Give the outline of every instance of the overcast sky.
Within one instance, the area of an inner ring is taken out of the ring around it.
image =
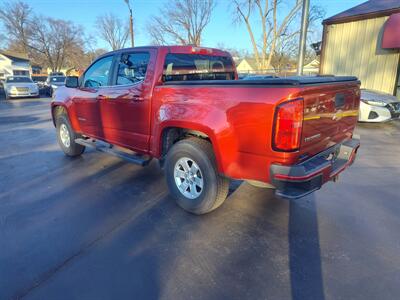
[[[35,12],[56,18],[71,20],[83,26],[87,32],[95,35],[95,20],[98,15],[111,12],[124,18],[128,18],[128,10],[124,0],[27,0],[25,2],[32,6]],[[214,47],[221,43],[227,47],[231,47],[239,49],[251,49],[251,44],[244,26],[236,25],[232,24],[232,7],[229,6],[230,0],[216,0],[217,4],[210,23],[203,35],[203,40],[202,44],[206,46]],[[168,0],[130,0],[133,5],[135,24],[135,45],[139,46],[149,44],[151,40],[146,32],[146,25],[151,15],[157,13],[159,8]],[[360,0],[311,0],[311,5],[316,4],[322,6],[326,11],[326,18],[366,1]],[[99,41],[98,47],[105,47],[105,44]]]

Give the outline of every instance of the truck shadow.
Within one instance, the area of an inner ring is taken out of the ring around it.
[[[312,195],[307,198],[289,202],[289,256],[290,276],[292,299],[296,300],[301,299],[324,299],[323,275],[322,272],[317,213],[315,200],[315,196]],[[299,204],[304,201],[307,201],[307,208]]]
[[[287,259],[289,268],[288,272],[290,282],[280,287],[284,289],[290,288],[291,298],[295,300],[306,299],[316,299],[321,300],[325,299],[323,279],[317,209],[315,194],[296,200],[287,200],[276,197],[273,190],[264,189],[253,187],[245,183],[237,188],[237,195],[233,189],[231,194],[232,200],[236,197],[244,198],[247,195],[253,195],[246,199],[236,199],[240,201],[244,201],[249,200],[254,202],[245,206],[253,205],[256,209],[248,208],[254,216],[254,221],[259,224],[249,224],[245,230],[249,230],[252,244],[256,240],[261,241],[263,237],[267,237],[267,244],[277,242],[278,246],[268,246],[267,249],[277,247],[281,253],[286,246],[288,250],[288,255]],[[285,224],[279,225],[283,220],[287,220],[287,246],[283,238],[276,232],[276,227],[280,227],[284,229]],[[254,236],[253,226],[256,228],[261,226],[265,228],[258,235]],[[273,251],[268,251],[267,256],[275,256],[278,260],[279,254]],[[251,286],[255,283],[251,278],[251,273],[248,273],[249,279],[248,285]],[[258,249],[253,252],[254,257],[249,257],[248,260],[254,260],[257,255]],[[283,272],[287,272],[279,266],[275,273]],[[270,222],[255,217],[262,216],[266,219],[270,219]],[[264,294],[258,295],[262,297],[268,296],[271,291],[267,291],[267,295]],[[258,242],[256,247],[260,247],[262,243]],[[243,244],[249,243],[251,241],[243,241]],[[271,238],[277,238],[277,240],[271,240]],[[271,278],[268,273],[267,278]],[[270,286],[272,282],[267,284]],[[276,294],[272,297],[275,298]]]

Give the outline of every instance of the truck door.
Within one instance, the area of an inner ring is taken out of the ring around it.
[[[80,88],[76,89],[73,99],[72,99],[80,127],[83,133],[92,137],[103,139],[104,137],[101,115],[100,111],[99,102],[101,95],[109,93],[107,91],[110,87],[111,74],[113,59],[113,54],[99,59],[89,67],[83,76]]]
[[[151,94],[154,77],[154,71],[153,66],[155,65],[156,51],[151,49],[147,50],[138,49],[120,54],[116,57],[115,69],[115,73],[113,81],[113,86],[97,97],[99,97],[100,114],[102,121],[104,139],[108,142],[140,152],[148,152],[150,132],[150,116]]]

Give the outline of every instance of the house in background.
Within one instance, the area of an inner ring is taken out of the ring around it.
[[[31,67],[30,60],[25,56],[21,54],[5,51],[0,51],[0,80],[4,80],[7,76],[17,75],[30,76],[31,72]]]
[[[238,73],[245,74],[243,73],[252,74],[258,74],[256,73],[265,74],[274,74],[276,70],[271,66],[269,69],[261,69],[259,68],[260,66],[255,58],[249,58],[247,57],[238,62],[236,68]]]
[[[315,59],[310,62],[303,67],[303,71],[304,75],[315,75],[319,73],[320,63],[321,62],[317,59]]]
[[[356,75],[361,81],[361,87],[384,92],[400,97],[400,4],[400,0],[371,0],[338,14],[323,21],[324,28],[323,33],[320,73],[338,75]]]
[[[256,73],[259,68],[258,67],[256,59],[252,58],[244,58],[238,63],[236,68],[238,73]]]

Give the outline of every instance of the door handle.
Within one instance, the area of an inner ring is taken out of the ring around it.
[[[106,100],[110,99],[110,97],[105,95],[99,95],[95,98],[98,100]]]
[[[133,100],[136,101],[144,101],[144,98],[142,96],[138,95],[133,95]]]

